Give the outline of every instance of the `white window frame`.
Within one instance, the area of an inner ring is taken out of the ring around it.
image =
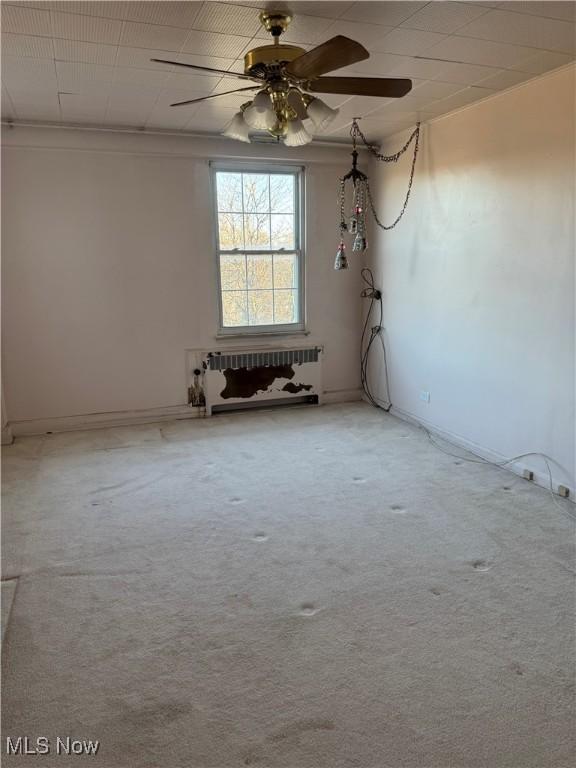
[[[305,300],[305,208],[305,175],[303,166],[297,165],[265,163],[210,161],[214,223],[214,244],[216,259],[218,306],[218,329],[217,336],[287,335],[297,333],[306,333]],[[295,217],[295,250],[278,249],[251,250],[245,249],[221,250],[219,242],[218,210],[216,172],[234,172],[279,174],[283,173],[293,175],[295,179],[294,213]],[[239,326],[223,326],[222,292],[220,268],[220,254],[246,253],[255,255],[280,254],[295,254],[297,259],[298,323]]]

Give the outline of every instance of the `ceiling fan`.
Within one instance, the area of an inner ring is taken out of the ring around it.
[[[362,45],[344,36],[336,36],[307,52],[299,46],[280,44],[280,37],[287,28],[292,18],[288,13],[262,11],[259,16],[261,23],[272,36],[275,43],[251,49],[244,57],[244,74],[160,59],[152,61],[251,81],[258,84],[172,104],[174,107],[202,102],[220,96],[247,91],[258,91],[254,99],[243,104],[223,133],[227,137],[250,143],[250,131],[266,131],[287,146],[299,146],[310,142],[313,138],[302,121],[309,118],[317,129],[324,129],[339,113],[310,93],[321,93],[399,98],[411,91],[412,82],[408,79],[339,77],[324,77],[325,74],[369,58],[369,53]]]

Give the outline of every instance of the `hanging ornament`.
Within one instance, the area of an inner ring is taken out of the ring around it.
[[[353,141],[352,164],[351,170],[340,179],[339,192],[340,220],[340,242],[335,263],[335,270],[348,269],[348,263],[345,251],[344,234],[354,235],[352,246],[352,252],[364,252],[367,248],[367,238],[366,211],[368,206],[376,224],[382,229],[387,230],[394,228],[403,216],[407,206],[412,186],[418,149],[420,125],[419,122],[403,147],[395,154],[388,156],[380,154],[373,146],[369,144],[358,126],[357,119],[353,119],[350,133]],[[396,162],[406,151],[414,140],[414,151],[408,188],[401,212],[393,223],[387,226],[381,223],[376,213],[367,176],[357,168],[358,153],[356,147],[358,136],[377,160],[385,162]],[[353,189],[351,206],[349,219],[346,215],[346,184],[348,180],[352,182]]]
[[[347,258],[345,252],[345,243],[341,239],[339,246],[336,256],[334,267],[335,270],[341,270],[348,269],[348,263]]]
[[[359,233],[357,233],[355,238],[353,242],[353,249],[352,247],[353,252],[364,252],[367,248],[367,241],[365,237]]]

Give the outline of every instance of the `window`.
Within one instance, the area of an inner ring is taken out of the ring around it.
[[[220,328],[222,333],[291,331],[303,328],[303,276],[301,242],[302,216],[301,208],[302,172],[301,168],[246,169],[216,166],[214,170],[216,198],[220,307]]]

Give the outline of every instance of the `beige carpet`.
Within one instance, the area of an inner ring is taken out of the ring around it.
[[[210,420],[114,429],[23,439],[4,451],[4,576],[13,595],[3,654],[4,739],[21,735],[83,739],[100,740],[97,757],[29,756],[4,757],[5,766],[97,765],[106,768],[563,768],[574,765],[574,522],[552,503],[548,493],[500,469],[460,462],[435,449],[420,430],[359,404],[217,416]],[[570,502],[557,500],[563,509],[575,513]]]

